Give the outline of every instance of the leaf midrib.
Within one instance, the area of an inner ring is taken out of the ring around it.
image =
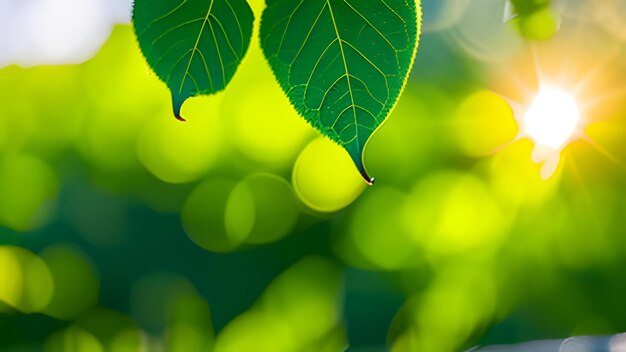
[[[179,91],[179,94],[181,94],[190,68],[196,52],[198,48],[199,43],[204,31],[204,29],[209,19],[214,1],[215,0],[211,0],[207,13],[204,19],[199,33],[193,48],[191,54],[189,61],[183,76]]]
[[[355,130],[355,140],[357,144],[357,147],[359,147],[358,128],[358,124],[356,112],[356,105],[352,88],[351,81],[351,77],[349,71],[345,54],[343,46],[343,40],[339,32],[330,1],[331,0],[326,0],[326,4],[328,7],[333,25],[337,38],[344,67],[346,73],[346,77],[348,85],[348,90],[350,94],[351,102],[351,107],[353,111],[354,122]]]

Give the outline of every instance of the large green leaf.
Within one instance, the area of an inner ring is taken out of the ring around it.
[[[366,181],[373,181],[366,172],[363,160],[363,151],[369,138],[388,116],[399,97],[404,86],[415,56],[418,42],[421,11],[415,0],[268,0],[261,24],[261,46],[281,86],[299,113],[316,128],[346,149]]]
[[[253,27],[254,15],[246,0],[135,0],[133,12],[133,21],[140,47],[149,64],[161,80],[165,82],[171,91],[175,116],[181,120],[180,110],[186,99],[193,96],[211,94],[224,89],[234,75],[249,46]]]

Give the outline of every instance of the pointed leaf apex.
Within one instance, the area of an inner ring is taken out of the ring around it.
[[[180,121],[184,122],[187,120],[181,116],[181,112],[182,106],[185,100],[183,99],[182,101],[176,97],[177,96],[172,95],[172,99],[173,111],[175,117]]]
[[[359,172],[361,176],[368,185],[371,186],[374,184],[375,179],[369,175],[365,167],[364,163],[362,159],[362,153],[360,152],[356,155],[354,155],[350,154],[351,158]]]
[[[362,165],[359,165],[358,169],[365,182],[370,186],[371,186],[374,184],[375,180],[374,178],[370,176]]]

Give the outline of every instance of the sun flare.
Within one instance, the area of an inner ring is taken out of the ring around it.
[[[561,149],[574,137],[580,126],[581,118],[581,112],[578,104],[573,95],[561,89],[551,86],[547,86],[540,89],[524,115],[523,119],[524,133],[530,138],[539,146],[547,147],[556,151]]]
[[[561,152],[572,141],[582,136],[584,127],[584,121],[581,106],[573,93],[553,85],[543,84],[520,115],[519,123],[521,127],[521,133],[520,138],[529,138],[535,145],[532,156],[534,162],[541,164],[541,177],[548,180],[556,171],[561,159]]]

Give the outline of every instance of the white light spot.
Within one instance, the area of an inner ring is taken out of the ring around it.
[[[620,334],[615,335],[610,339],[609,344],[610,352],[626,352],[626,333],[622,333]]]
[[[563,148],[574,135],[578,128],[581,118],[580,108],[572,95],[562,90],[552,87],[542,87],[532,102],[523,119],[524,131],[538,146],[545,146],[557,151]]]
[[[0,68],[10,64],[17,64],[24,67],[40,65],[80,63],[92,57],[107,39],[116,23],[127,23],[130,18],[132,0],[0,0]]]

